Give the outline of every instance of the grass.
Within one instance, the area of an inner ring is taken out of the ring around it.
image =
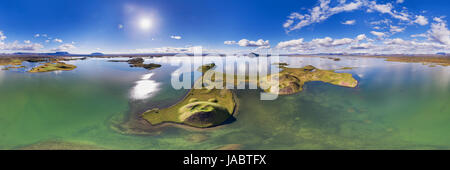
[[[233,92],[228,89],[219,89],[212,86],[218,83],[219,87],[223,87],[226,83],[226,75],[222,73],[213,71],[208,71],[200,78],[195,83],[194,88],[190,90],[183,100],[167,108],[160,109],[156,108],[145,112],[141,116],[152,125],[157,125],[168,122],[183,124],[202,128],[220,125],[233,115],[236,105]],[[355,87],[359,83],[348,73],[336,73],[333,71],[316,69],[314,66],[309,65],[302,68],[289,68],[283,67],[282,71],[278,73],[270,75],[267,80],[260,80],[254,79],[248,76],[243,76],[242,80],[237,80],[238,75],[234,75],[235,80],[233,83],[236,85],[240,83],[254,83],[259,86],[264,85],[269,87],[265,92],[277,92],[281,95],[294,94],[302,91],[304,83],[312,81],[320,81],[340,86],[351,87]],[[269,86],[274,83],[267,81],[274,77],[274,80],[279,80],[279,85],[277,89]]]
[[[430,57],[432,56],[426,57],[417,57],[413,56],[415,57],[386,57],[386,61],[399,62],[417,63],[430,64],[431,68],[432,67],[436,65],[446,66],[450,66],[450,58],[448,57]]]
[[[21,65],[23,61],[19,59],[16,59],[6,58],[4,59],[0,59],[0,65]]]
[[[196,70],[203,73],[204,73],[212,69],[216,66],[215,63],[211,63],[209,64],[205,64],[201,66]]]
[[[179,123],[202,128],[216,126],[221,124],[226,121],[229,117],[233,115],[236,103],[235,103],[233,94],[230,90],[224,89],[208,89],[205,86],[201,89],[191,89],[183,100],[172,106],[162,109],[153,109],[143,113],[143,118],[153,125],[161,124],[166,122]],[[201,83],[201,78],[195,82],[197,83]]]
[[[76,68],[76,66],[74,65],[67,64],[63,62],[51,62],[47,63],[44,63],[44,64],[37,67],[32,68],[29,72],[31,73],[44,72],[58,71],[59,70],[64,71],[68,71],[72,70]]]
[[[277,93],[277,90],[279,95],[285,95],[297,93],[303,91],[303,86],[306,82],[319,81],[335,85],[347,87],[356,87],[358,83],[357,80],[352,77],[352,74],[346,73],[337,73],[333,71],[329,70],[321,70],[314,67],[314,66],[309,65],[302,68],[283,68],[283,70],[276,74],[270,75],[271,77],[266,80],[278,81],[279,85],[278,88],[270,85],[274,83],[269,81],[263,82],[259,82],[271,87],[265,90],[266,92]]]
[[[217,84],[220,86],[233,83],[235,85],[243,83],[250,83],[255,84],[259,87],[265,89],[266,92],[274,93],[278,93],[280,95],[286,95],[301,92],[303,88],[304,83],[314,81],[319,81],[335,85],[347,87],[354,87],[358,84],[357,80],[353,78],[352,74],[348,73],[337,73],[332,70],[321,70],[314,67],[314,66],[309,65],[302,68],[290,68],[283,66],[280,67],[282,70],[278,73],[273,74],[263,79],[258,80],[258,77],[251,77],[247,75],[234,75],[234,82],[226,82],[227,74],[219,73],[218,75],[222,74],[224,76],[214,76],[218,74],[211,75],[211,80],[206,79],[202,80],[207,84]],[[277,83],[279,87],[272,87],[276,85]]]

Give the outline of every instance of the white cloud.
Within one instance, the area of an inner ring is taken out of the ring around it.
[[[370,33],[376,36],[381,39],[382,38],[386,36],[386,34],[382,32],[372,31]]]
[[[304,27],[315,23],[319,23],[323,21],[336,14],[343,12],[348,12],[361,9],[366,9],[366,12],[377,12],[390,15],[393,18],[395,18],[403,22],[412,22],[413,16],[408,13],[404,7],[399,11],[394,9],[393,3],[379,4],[375,1],[365,0],[354,0],[350,2],[345,1],[341,0],[333,6],[330,0],[319,0],[319,4],[308,11],[308,13],[303,14],[296,12],[291,13],[287,18],[283,25],[287,32],[300,29]],[[424,18],[420,17],[417,23],[420,24],[424,24]]]
[[[31,44],[31,41],[27,40],[23,41],[25,42],[25,44],[21,44],[17,41],[12,42],[14,43],[7,43],[3,42],[7,37],[4,35],[2,31],[0,31],[0,50],[4,50],[19,51],[17,50],[24,51],[34,51],[43,48],[43,46],[42,45],[37,43],[33,44]]]
[[[251,41],[246,39],[242,39],[236,43],[238,44],[238,45],[242,47],[270,47],[270,45],[269,40],[265,40],[265,41],[261,39],[260,39],[256,41]]]
[[[42,45],[37,43],[33,44],[19,44],[18,41],[16,41],[12,43],[0,43],[0,50],[4,50],[19,51],[35,51],[40,49],[44,47]]]
[[[351,44],[354,40],[350,38],[344,38],[342,39],[338,39],[334,40],[331,44],[333,46],[337,46]]]
[[[419,37],[426,38],[429,36],[427,34],[423,33],[421,34],[415,34],[409,36],[411,37],[416,38]]]
[[[224,44],[227,45],[238,45],[242,47],[251,47],[266,48],[270,48],[270,45],[269,40],[266,40],[260,39],[256,41],[253,41],[245,39],[241,39],[241,40],[237,42],[235,41],[224,41]]]
[[[331,7],[329,6],[330,2],[330,0],[319,0],[320,3],[319,6],[313,7],[309,12],[309,14],[300,14],[296,12],[292,13],[291,14],[283,25],[287,32],[295,30],[300,29],[308,25],[321,22],[334,15],[338,13],[355,10],[361,7],[362,3],[360,0],[356,0],[355,2],[347,3],[340,3],[336,6],[335,7]]]
[[[436,42],[421,41],[413,40],[406,40],[398,38],[392,39],[386,39],[381,42],[383,43],[377,43],[375,44],[369,41],[371,39],[365,39],[369,42],[357,41],[359,37],[364,37],[361,35],[354,39],[353,38],[353,42],[348,41],[349,38],[337,39],[335,40],[329,37],[327,37],[320,39],[314,39],[308,42],[306,42],[302,39],[280,42],[277,46],[277,48],[281,48],[290,52],[301,53],[334,53],[338,52],[359,53],[384,54],[422,54],[433,53],[450,50],[450,46],[441,44]]]
[[[417,15],[416,18],[417,19],[413,22],[423,26],[428,24],[428,19],[425,17],[421,15]]]
[[[61,43],[63,42],[63,40],[56,38],[52,41],[56,42]]]
[[[395,26],[391,25],[390,28],[390,32],[393,34],[397,33],[402,32],[406,29],[404,28],[400,28],[399,26]]]
[[[380,30],[382,28],[378,26],[374,26],[376,27],[373,27],[373,29]]]
[[[399,4],[404,2],[404,0],[397,0],[396,3],[400,3]]]
[[[377,11],[381,13],[391,13],[393,7],[391,3],[383,4],[378,4],[374,1],[372,1],[370,5],[370,8],[373,10]]]
[[[180,40],[182,37],[180,36],[175,36],[173,35],[169,38]]]
[[[370,22],[371,25],[380,25],[385,24],[387,25],[393,22],[389,19],[382,19],[384,20],[374,21]]]
[[[394,8],[391,3],[383,4],[377,4],[376,1],[372,1],[368,3],[369,10],[370,9],[377,11],[383,14],[388,14],[392,16],[394,18],[404,21],[410,21],[410,15],[405,12],[399,12],[395,10],[393,10]]]
[[[306,51],[320,49],[326,49],[331,47],[335,47],[344,46],[360,42],[361,41],[367,39],[367,38],[364,34],[360,34],[354,39],[350,38],[334,39],[330,37],[320,38],[314,39],[309,42],[305,42],[303,38],[287,41],[280,42],[276,47],[276,48],[280,49],[297,50],[302,51]]]
[[[447,27],[446,22],[441,19],[436,17],[436,18],[432,19],[437,23],[432,23],[431,28],[428,32],[429,36],[429,40],[430,39],[441,44],[443,44],[449,46],[450,46],[450,32]]]
[[[122,24],[118,24],[118,29],[122,29],[124,26]]]
[[[348,20],[346,21],[341,24],[348,25],[354,25],[356,22],[356,20]]]
[[[40,34],[35,34],[34,37],[36,38],[40,37]]]
[[[363,49],[369,49],[373,47],[373,44],[369,43],[360,43],[362,44],[357,44],[350,47],[352,49],[358,50]]]
[[[227,45],[232,45],[236,44],[236,41],[224,41],[224,44]]]
[[[45,40],[46,43],[49,43],[51,41],[49,40]]]
[[[73,44],[67,43],[68,44],[63,44],[61,45],[56,48],[52,49],[52,51],[68,51],[76,48]]]
[[[203,52],[207,53],[208,51],[200,46],[189,46],[185,47],[167,47],[153,48],[149,48],[135,49],[128,52],[135,53],[192,53],[196,50],[204,50],[201,52]]]
[[[2,41],[6,39],[7,37],[2,33],[4,32],[0,31],[0,41]]]
[[[367,38],[365,34],[361,34],[357,36],[355,40],[357,41],[361,41]]]
[[[303,45],[303,43],[304,39],[302,38],[299,39],[286,41],[283,42],[283,41],[279,43],[278,44],[276,47],[277,48],[282,48],[280,49],[285,48],[294,47],[298,46]]]
[[[425,42],[418,42],[414,40],[410,41],[401,39],[402,38],[397,38],[393,39],[389,39],[383,42],[384,44],[389,45],[394,45],[399,49],[403,48],[404,49],[411,49],[411,50],[416,48],[427,49],[442,49],[449,48],[444,45],[438,44],[439,43]]]

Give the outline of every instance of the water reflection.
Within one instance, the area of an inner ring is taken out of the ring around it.
[[[151,77],[155,74],[153,73],[149,73],[144,75],[141,77],[141,80],[137,81],[135,86],[132,88],[131,93],[131,98],[137,100],[141,100],[146,99],[154,95],[159,89],[160,83],[157,82],[153,80],[151,80]]]

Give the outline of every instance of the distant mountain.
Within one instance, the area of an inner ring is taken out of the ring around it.
[[[57,52],[53,53],[47,53],[47,55],[68,55],[71,53],[67,52]]]
[[[89,55],[94,56],[103,56],[105,54],[98,52],[94,52],[96,53],[92,53]]]
[[[62,52],[46,53],[33,53],[21,52],[17,52],[12,54],[19,55],[70,55],[70,53],[68,52]]]

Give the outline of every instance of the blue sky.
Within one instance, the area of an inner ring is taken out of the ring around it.
[[[191,51],[193,47],[201,46],[207,52],[223,52],[276,51],[294,53],[347,52],[390,53],[423,53],[448,52],[450,48],[450,32],[447,25],[450,1],[446,0],[290,0],[283,1],[261,0],[111,0],[5,0],[0,3],[0,53],[21,52],[39,52],[68,51],[72,53],[90,53],[95,52],[116,53],[163,52]]]

